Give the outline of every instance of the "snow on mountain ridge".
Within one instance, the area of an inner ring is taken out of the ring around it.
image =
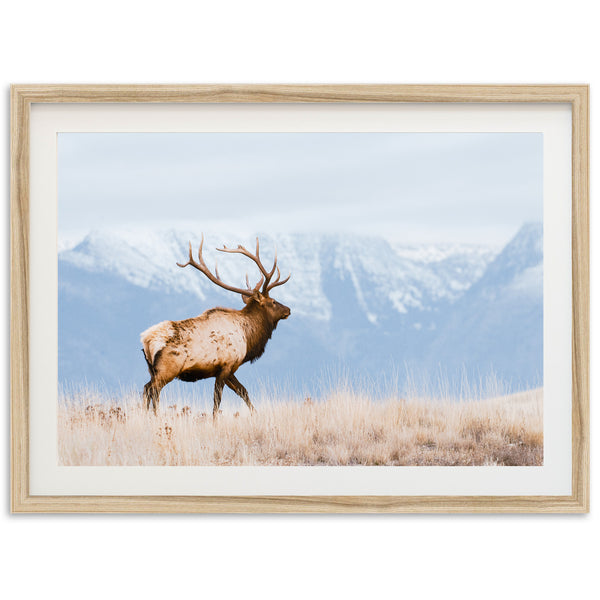
[[[495,248],[464,246],[396,246],[378,238],[318,234],[260,235],[264,265],[270,265],[276,241],[283,276],[292,271],[290,283],[276,289],[275,297],[290,306],[294,317],[279,328],[262,360],[243,373],[249,385],[271,378],[301,382],[302,388],[314,386],[320,376],[343,365],[357,382],[366,377],[375,381],[404,366],[433,373],[442,368],[458,386],[466,373],[469,378],[492,372],[514,390],[539,385],[543,374],[543,263],[541,226],[524,226],[498,254]],[[180,269],[174,263],[187,260],[189,239],[197,252],[200,235],[184,228],[131,232],[115,231],[91,233],[75,247],[59,254],[59,370],[61,381],[88,381],[135,382],[138,387],[147,381],[146,367],[139,350],[139,332],[164,319],[185,319],[214,306],[242,307],[240,297],[217,287],[192,268]],[[252,283],[259,280],[258,270],[246,257],[219,254],[214,246],[241,243],[254,251],[253,236],[207,234],[204,255],[211,269],[218,257],[221,277],[234,285],[243,285],[246,268]]]
[[[541,223],[526,223],[494,259],[489,264],[481,279],[473,286],[474,291],[478,288],[486,288],[488,293],[496,291],[501,294],[506,288],[514,283],[515,276],[522,277],[523,272],[530,269],[529,278],[535,275],[537,284],[541,293],[543,253],[543,227]]]
[[[388,302],[399,315],[412,310],[428,310],[431,303],[456,300],[478,279],[498,251],[493,247],[452,244],[428,245],[392,245],[383,238],[334,234],[286,234],[270,235],[259,232],[261,257],[266,265],[271,264],[276,246],[283,277],[292,272],[290,282],[277,290],[277,298],[283,302],[293,302],[296,314],[320,320],[331,320],[332,307],[325,291],[327,279],[333,277],[350,281],[359,305],[371,323],[376,323],[384,301]],[[60,260],[88,271],[112,273],[139,287],[166,291],[190,293],[202,300],[217,294],[231,294],[219,289],[191,268],[181,270],[175,263],[187,261],[189,239],[196,254],[200,238],[199,233],[179,229],[116,230],[92,231],[76,246],[58,253]],[[211,269],[217,259],[222,280],[242,287],[247,271],[252,284],[259,279],[258,269],[246,259],[235,256],[225,256],[215,250],[226,242],[232,247],[240,243],[253,251],[255,246],[255,236],[209,232],[205,234],[204,258]]]

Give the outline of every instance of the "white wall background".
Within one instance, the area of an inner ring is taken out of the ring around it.
[[[0,518],[0,591],[5,598],[79,598],[282,597],[528,598],[592,597],[597,591],[597,554],[600,523],[598,492],[592,479],[592,514],[583,516],[10,516],[8,504],[8,344],[4,343],[2,363],[5,399],[2,456],[4,490]],[[9,184],[9,82],[139,83],[154,82],[499,83],[592,83],[592,143],[596,142],[599,102],[597,11],[592,1],[555,2],[523,0],[490,3],[473,0],[402,2],[304,1],[138,2],[126,0],[95,2],[14,0],[3,7],[0,55],[2,118],[2,174],[7,208]],[[4,240],[0,247],[4,283],[8,291],[8,210],[2,213]],[[597,395],[597,378],[592,379],[592,439],[597,438],[600,430],[593,405]],[[592,314],[592,372],[597,365],[596,346],[599,325]],[[8,339],[8,293],[2,294],[4,340]],[[592,239],[600,229],[597,212],[592,209]],[[597,463],[599,444],[592,444],[592,477]],[[592,307],[597,300],[597,278],[592,270]],[[598,245],[592,240],[592,260],[598,259]],[[596,173],[592,163],[592,190]]]

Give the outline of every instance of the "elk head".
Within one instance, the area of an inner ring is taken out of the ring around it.
[[[189,261],[184,264],[176,263],[181,268],[190,265],[200,271],[212,282],[224,289],[240,294],[248,310],[261,310],[275,325],[279,320],[288,318],[291,310],[286,306],[270,297],[269,292],[274,288],[284,284],[291,278],[291,273],[282,281],[280,270],[277,264],[277,253],[275,249],[274,264],[268,272],[260,258],[258,236],[256,240],[256,250],[254,255],[241,245],[236,248],[229,248],[225,245],[221,248],[215,248],[219,252],[241,254],[251,259],[257,266],[261,274],[261,278],[253,288],[250,284],[248,274],[246,274],[246,288],[240,288],[229,285],[223,282],[220,277],[216,263],[214,275],[207,266],[202,255],[204,236],[202,235],[201,241],[198,251],[198,260],[194,260],[191,241],[189,245]]]

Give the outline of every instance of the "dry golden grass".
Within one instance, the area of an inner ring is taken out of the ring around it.
[[[119,404],[95,403],[84,395],[61,399],[58,414],[59,457],[62,465],[331,465],[543,465],[543,444],[542,389],[494,399],[462,402],[393,399],[375,401],[356,393],[331,394],[321,402],[304,401],[259,402],[257,412],[251,416],[245,407],[225,410],[214,423],[211,415],[184,406],[163,407],[157,416],[142,409],[139,402],[132,397],[123,399]]]

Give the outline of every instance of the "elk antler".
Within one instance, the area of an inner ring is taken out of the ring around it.
[[[259,251],[259,240],[257,236],[256,241],[256,251],[254,255],[241,245],[236,248],[227,248],[224,244],[224,248],[217,248],[217,251],[229,253],[237,253],[246,256],[256,263],[263,277],[254,289],[257,290],[260,286],[264,278],[264,284],[262,290],[263,295],[268,295],[268,292],[275,287],[282,285],[290,279],[291,273],[285,279],[280,281],[281,274],[279,269],[277,266],[277,251],[275,248],[273,268],[268,272],[260,260]],[[271,280],[276,271],[277,272],[277,276],[274,282],[271,283]]]
[[[277,266],[277,276],[275,280],[266,287],[265,293],[278,286],[280,286],[284,284],[290,279],[291,275],[291,273],[283,280],[280,281],[280,276],[281,276],[279,268]]]
[[[220,278],[217,267],[215,265],[215,274],[212,273],[207,266],[203,258],[202,253],[204,238],[203,233],[198,252],[198,263],[193,259],[192,245],[190,241],[189,246],[189,258],[188,262],[184,264],[176,263],[178,266],[183,268],[189,265],[193,266],[207,276],[207,278],[218,286],[230,291],[246,296],[250,296],[254,291],[258,291],[265,278],[263,275],[257,285],[253,288],[250,287],[248,276],[246,276],[247,289],[234,287],[224,283]]]

